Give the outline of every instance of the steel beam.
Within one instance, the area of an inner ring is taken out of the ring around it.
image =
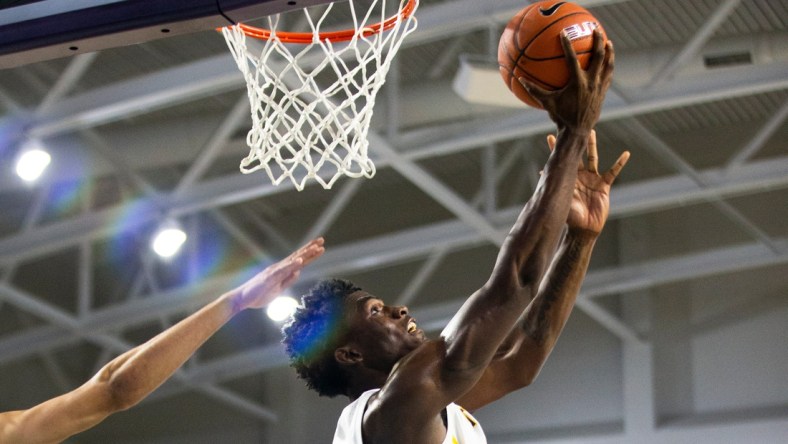
[[[649,83],[649,88],[653,88],[657,85],[671,78],[678,69],[679,69],[691,59],[696,56],[703,46],[712,36],[719,26],[724,23],[735,8],[740,4],[741,0],[726,0],[723,4],[719,5],[716,9],[703,25],[678,53],[675,57],[662,67]]]
[[[230,54],[208,58],[95,90],[54,104],[51,110],[35,120],[29,130],[31,136],[44,137],[81,128],[99,125],[137,114],[190,101],[208,95],[214,95],[243,86],[243,81]],[[454,34],[460,29],[466,32],[473,28],[487,28],[491,20],[504,22],[523,6],[519,0],[500,0],[490,4],[471,0],[445,3],[419,9],[419,29],[404,42],[403,46],[413,45]],[[739,75],[739,84],[748,85],[752,83],[752,75]],[[594,6],[612,2],[612,0],[587,2],[590,6]]]
[[[37,114],[46,111],[50,105],[59,101],[69,93],[89,68],[99,53],[89,53],[76,56],[71,60],[66,68],[44,98],[39,104],[36,110]]]
[[[738,267],[740,260],[745,259],[748,266],[755,266],[759,263],[772,265],[788,263],[788,254],[776,256],[758,243],[738,246],[721,248],[699,255],[690,255],[643,263],[621,268],[589,273],[577,302],[590,297],[629,291],[640,290],[689,278],[709,276],[728,272]],[[189,373],[189,378],[194,381],[216,383],[250,375],[287,365],[287,357],[281,344],[273,344],[259,347],[202,364]],[[429,326],[430,332],[442,329],[464,301],[456,300],[414,310],[422,327]],[[645,346],[642,340],[630,328],[622,323],[622,335],[629,336],[628,342],[637,347]],[[667,269],[663,266],[665,262],[673,262],[692,267],[700,265],[700,268],[688,268],[694,273],[676,272],[681,267],[674,267]],[[788,245],[788,238],[784,238],[779,241]]]
[[[727,247],[695,254],[593,271],[587,275],[579,298],[592,297],[627,292],[692,278],[788,263],[788,253],[776,254],[761,244],[749,244],[741,246]],[[410,230],[403,233],[335,248],[327,252],[305,275],[305,279],[351,271],[423,256],[441,246],[456,249],[485,243],[479,234],[461,222],[437,224],[425,229]],[[148,320],[153,316],[174,314],[207,302],[226,289],[237,284],[241,277],[223,276],[184,288],[165,292],[153,297],[95,311],[89,319],[70,327],[98,331],[111,328],[122,328]],[[22,334],[29,342],[23,343],[19,337],[12,337],[0,342],[0,351],[21,346],[30,353],[47,348],[54,333],[49,326]],[[785,250],[788,239],[775,239],[776,244]],[[435,318],[431,320],[420,317],[421,322],[438,322]],[[0,354],[0,363],[5,361],[4,355]]]
[[[738,152],[728,161],[726,165],[729,170],[740,166],[758,152],[763,146],[777,131],[788,116],[788,99],[782,105],[764,125],[760,129],[752,139]]]
[[[625,119],[621,122],[629,134],[633,134],[638,141],[657,158],[662,160],[670,167],[687,176],[701,188],[707,188],[708,184],[702,176],[687,162],[680,157],[671,147],[634,119]],[[709,203],[717,209],[746,232],[777,253],[776,247],[766,233],[741,214],[738,210],[718,196],[710,196]]]
[[[34,228],[26,232],[0,239],[0,264],[42,255],[75,245],[86,239],[95,239],[140,228],[160,216],[162,208],[168,208],[173,215],[185,214],[214,207],[238,202],[279,192],[278,188],[268,184],[261,185],[258,179],[248,175],[234,175],[198,183],[176,198],[142,199],[133,206],[134,218],[125,217],[131,209],[124,205],[103,210]],[[683,175],[645,181],[620,187],[612,199],[614,214],[631,214],[668,208],[683,204],[700,202],[714,196],[740,195],[788,186],[788,175],[784,174],[788,166],[788,156],[753,162],[729,172],[715,169],[700,173],[708,187],[702,188]]]
[[[107,48],[148,41],[164,37],[211,29],[276,13],[326,2],[328,0],[305,0],[284,2],[272,0],[175,0],[156,2],[105,0],[80,1],[40,0],[33,2],[23,2],[0,9],[0,68],[6,68],[39,61],[91,52]]]
[[[124,352],[133,348],[134,346],[114,336],[89,329],[84,329],[81,322],[63,310],[40,301],[33,297],[17,289],[6,284],[0,284],[0,290],[6,297],[8,302],[34,315],[42,318],[62,328],[66,329],[88,341],[119,352]],[[262,419],[271,421],[277,419],[276,415],[268,409],[252,402],[224,389],[211,385],[213,383],[193,384],[181,371],[173,375],[173,379],[177,380],[185,384],[190,388],[248,413],[253,414]]]
[[[506,233],[496,229],[478,212],[448,187],[411,161],[404,158],[381,137],[371,132],[369,136],[371,146],[387,161],[389,165],[423,191],[453,213],[461,220],[478,230],[482,235],[496,245],[501,245]]]

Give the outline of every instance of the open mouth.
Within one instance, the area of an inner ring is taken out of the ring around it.
[[[411,334],[416,332],[418,327],[417,326],[416,322],[412,320],[410,320],[407,325],[407,332]]]

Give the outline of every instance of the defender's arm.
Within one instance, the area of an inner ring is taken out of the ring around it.
[[[156,336],[147,342],[115,358],[100,370],[92,379],[73,391],[49,400],[27,410],[0,413],[0,443],[58,443],[97,424],[111,414],[132,407],[163,383],[193,354],[195,350],[236,314],[246,308],[259,308],[266,305],[284,289],[293,284],[298,277],[302,268],[323,253],[323,239],[319,238],[312,241],[285,259],[267,268],[241,286],[223,295],[197,312]]]

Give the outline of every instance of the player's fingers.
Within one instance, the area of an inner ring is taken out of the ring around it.
[[[577,79],[581,78],[582,67],[581,68],[575,52],[570,40],[566,32],[562,32],[560,36],[561,42],[563,49],[568,70],[570,74],[570,82],[572,78]]]
[[[614,70],[615,54],[612,41],[608,40],[605,44],[604,58],[604,62],[602,68],[602,72],[601,77],[604,87],[608,88],[612,82],[613,72]]]
[[[595,28],[593,32],[593,38],[592,57],[590,61],[588,71],[596,75],[600,74],[600,68],[602,68],[606,61],[607,57],[606,45],[604,36],[603,36],[600,28]]]
[[[617,178],[621,171],[627,163],[630,157],[630,152],[625,150],[619,157],[612,167],[605,174],[605,180],[608,184],[612,184]]]
[[[548,135],[547,136],[547,142],[549,149],[551,152],[555,149],[556,139],[555,135],[551,134],[550,134]]]
[[[607,40],[605,43],[605,50],[604,55],[605,53],[604,61],[605,69],[612,71],[614,69],[615,61],[615,53],[614,46],[612,40]]]
[[[588,140],[587,156],[588,160],[588,171],[598,174],[598,150],[597,145],[596,134],[595,130],[591,130]]]
[[[548,97],[553,94],[551,91],[548,91],[530,82],[521,76],[518,80],[521,84],[531,96],[541,104],[545,102]]]

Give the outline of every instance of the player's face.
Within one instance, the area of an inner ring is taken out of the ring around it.
[[[419,329],[414,318],[409,313],[407,307],[385,305],[383,301],[363,291],[357,291],[348,297],[346,303],[346,313],[349,319],[349,341],[359,348],[364,359],[364,366],[378,369],[387,372],[403,357],[415,349],[427,339],[423,330]]]

